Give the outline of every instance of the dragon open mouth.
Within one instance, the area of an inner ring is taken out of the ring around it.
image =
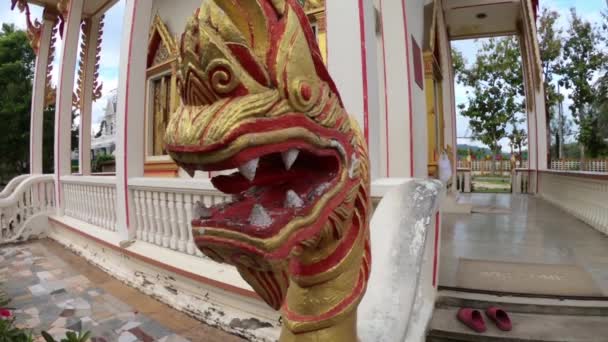
[[[238,166],[239,171],[227,176],[223,175],[212,178],[212,183],[218,190],[234,196],[235,201],[207,208],[201,207],[196,215],[201,218],[193,223],[197,226],[223,228],[237,231],[254,237],[267,238],[272,236],[295,216],[305,216],[324,193],[336,184],[339,167],[339,160],[332,150],[316,151],[312,149],[303,149],[291,148],[286,150],[267,153]],[[256,149],[249,149],[240,153],[247,154],[255,153]],[[268,145],[263,148],[268,150]]]
[[[299,242],[315,236],[322,228],[319,224],[335,206],[333,202],[342,200],[339,190],[349,178],[344,166],[348,159],[343,144],[333,139],[324,139],[306,129],[306,134],[292,134],[286,139],[250,146],[251,140],[264,141],[264,133],[240,136],[241,141],[247,141],[247,147],[234,148],[239,142],[224,143],[221,148],[210,146],[204,151],[197,151],[171,146],[172,155],[182,166],[191,172],[195,170],[208,171],[239,170],[231,174],[212,177],[211,182],[220,191],[233,196],[232,201],[208,207],[201,204],[195,207],[193,225],[197,244],[245,242],[260,253],[284,257]],[[277,136],[276,132],[265,132],[271,136]],[[205,156],[205,161],[201,160],[198,156]],[[292,234],[304,230],[303,234]]]

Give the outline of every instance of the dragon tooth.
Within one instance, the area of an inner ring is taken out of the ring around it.
[[[254,180],[259,162],[259,158],[255,158],[257,159],[253,159],[242,165],[238,168],[240,173],[251,182],[252,181]]]
[[[184,167],[184,170],[192,179],[195,175],[196,170],[195,169],[190,167],[186,167],[185,169]]]
[[[295,162],[300,152],[298,149],[288,149],[290,150],[281,153],[284,164],[286,170],[290,170],[293,165]]]
[[[253,208],[249,217],[249,223],[254,226],[265,228],[269,227],[273,221],[270,215],[269,215],[264,207],[258,204],[254,204]]]
[[[196,218],[203,219],[207,219],[211,217],[212,215],[211,210],[199,201],[198,201],[195,206],[194,211],[194,217]]]
[[[304,206],[304,202],[295,191],[291,190],[288,190],[286,194],[284,205],[285,208],[300,208]]]

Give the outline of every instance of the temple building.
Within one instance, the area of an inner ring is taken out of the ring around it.
[[[514,339],[540,341],[549,327],[572,342],[594,329],[605,329],[608,292],[608,178],[605,174],[550,171],[548,156],[548,128],[537,29],[538,0],[178,0],[120,0],[124,7],[120,44],[118,89],[109,99],[99,136],[91,130],[92,102],[99,97],[99,60],[104,14],[119,0],[15,0],[21,9],[33,5],[45,7],[42,18],[27,18],[29,34],[37,56],[32,99],[30,173],[14,180],[3,192],[0,244],[41,236],[54,240],[121,281],[205,323],[252,341],[276,341],[285,322],[272,307],[280,307],[285,279],[268,272],[253,272],[214,262],[223,258],[195,244],[205,229],[193,229],[193,221],[209,215],[208,207],[219,207],[240,197],[214,188],[228,178],[215,177],[230,172],[215,164],[204,172],[188,166],[203,159],[185,156],[179,165],[170,157],[166,133],[176,115],[189,115],[193,122],[202,122],[193,112],[226,95],[244,94],[232,77],[247,77],[248,85],[269,84],[272,74],[255,67],[267,62],[260,56],[277,43],[264,28],[286,13],[297,13],[287,28],[292,29],[306,17],[312,26],[291,41],[306,41],[306,48],[279,46],[265,57],[286,56],[281,69],[295,73],[313,66],[321,82],[298,79],[278,91],[279,97],[296,88],[289,103],[312,112],[303,125],[319,120],[341,132],[349,125],[341,118],[320,115],[308,106],[310,100],[324,97],[333,114],[344,106],[368,150],[371,187],[366,194],[376,213],[368,220],[339,210],[326,215],[334,221],[341,215],[370,224],[371,244],[357,245],[367,263],[360,273],[370,277],[358,312],[361,341],[415,341],[480,340],[453,321],[457,304],[480,307],[497,302],[515,311]],[[514,35],[519,41],[524,79],[529,155],[526,168],[512,168],[513,192],[502,196],[469,194],[471,171],[457,166],[456,101],[451,45],[456,40]],[[50,90],[50,69],[55,52],[60,61],[55,103],[54,174],[42,175],[42,117]],[[237,210],[227,221],[244,215],[262,227],[244,239],[250,250],[278,242],[261,239],[275,214],[252,202],[247,215]],[[222,190],[243,187],[243,179],[255,180],[259,158],[223,164],[241,170],[232,183],[224,181]],[[71,168],[71,116],[75,107],[81,114],[78,172]],[[91,155],[101,150],[115,155],[115,173],[98,175],[91,171]],[[325,148],[352,162],[343,179],[355,179],[361,163],[334,139]],[[211,38],[192,43],[203,26],[221,38],[238,31],[228,50]],[[264,107],[271,94],[243,105],[238,109],[265,108],[266,113],[282,113],[284,103]],[[290,147],[279,155],[288,172],[299,152]],[[303,203],[288,190],[282,210],[299,208]],[[208,141],[233,133],[228,126],[210,129]],[[550,313],[560,309],[576,318],[564,325]],[[301,243],[287,259],[321,240],[316,236]],[[316,267],[291,263],[290,270],[305,275]],[[232,261],[262,267],[247,255],[234,255]],[[317,295],[324,298],[315,309],[333,304],[332,291]],[[194,129],[187,124],[170,126],[183,137]],[[309,197],[327,192],[330,181],[317,185]],[[62,30],[60,50],[54,51],[56,30]],[[196,63],[217,58],[206,71]],[[302,160],[317,161],[307,150],[299,155]],[[226,25],[228,16],[249,19]],[[235,3],[252,6],[233,14]],[[339,225],[328,236],[343,237]],[[321,144],[319,135],[310,134],[305,138]],[[202,10],[205,23],[191,18]],[[244,53],[243,40],[256,47]],[[336,304],[327,313],[348,309]],[[241,66],[254,76],[242,76]],[[262,143],[252,138],[242,144]],[[335,85],[326,80],[326,68]],[[186,45],[190,54],[179,55]],[[536,331],[530,322],[541,322]],[[326,95],[336,89],[340,96]],[[233,56],[221,61],[220,54]]]
[[[117,100],[117,95],[116,91],[112,91],[107,97],[104,109],[104,115],[99,125],[99,130],[95,132],[91,140],[91,154],[92,158],[101,154],[113,155],[116,145],[116,132]]]

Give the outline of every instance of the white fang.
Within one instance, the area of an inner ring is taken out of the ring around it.
[[[204,205],[204,204],[199,201],[198,201],[195,206],[194,211],[194,218],[205,219],[209,219],[212,215],[211,210]]]
[[[249,219],[249,223],[254,226],[265,228],[269,227],[273,221],[269,214],[266,211],[263,206],[259,205],[260,204],[255,204],[251,212]]]
[[[284,152],[282,152],[282,158],[286,170],[290,170],[293,165],[295,162],[300,152],[298,149],[289,149],[288,151]]]
[[[288,190],[286,194],[284,205],[285,208],[300,208],[304,206],[304,202],[298,195],[295,191],[291,190]]]
[[[238,168],[240,173],[251,182],[252,181],[254,180],[259,162],[259,158],[258,158],[251,160],[246,163],[242,165]]]

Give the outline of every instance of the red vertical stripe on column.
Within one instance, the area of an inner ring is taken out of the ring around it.
[[[361,55],[362,73],[362,77],[364,116],[364,131],[365,139],[369,147],[369,111],[368,88],[367,59],[366,48],[365,21],[365,15],[363,5],[363,0],[358,0],[359,12],[360,37],[361,43]]]
[[[410,144],[409,148],[410,152],[410,177],[414,177],[414,160],[413,137],[413,120],[412,93],[410,63],[410,59],[409,36],[408,32],[407,21],[406,0],[402,0],[402,9],[404,29],[406,52],[407,81],[408,95],[409,121]]]
[[[435,222],[435,232],[434,247],[433,270],[433,279],[432,283],[433,287],[437,286],[438,265],[439,249],[440,227],[440,216],[439,212],[436,213]]]
[[[59,94],[58,101],[59,105],[56,111],[56,123],[55,132],[57,139],[57,143],[55,147],[55,172],[58,176],[56,180],[56,206],[59,207],[61,206],[61,197],[62,189],[60,180],[61,166],[60,145],[61,147],[61,120],[62,104],[64,93],[65,92],[61,90],[64,84],[64,77],[63,66],[61,69]],[[66,23],[63,36],[67,39],[67,33],[69,32],[71,24],[70,15],[68,14],[67,23]],[[72,13],[74,1],[70,1],[69,13]],[[62,59],[65,58],[65,54],[62,52]],[[64,53],[66,48],[63,46]],[[69,95],[71,98],[71,89]],[[70,161],[71,163],[71,156]]]
[[[124,116],[125,116],[124,123],[123,140],[124,138],[123,162],[124,172],[123,174],[124,190],[126,198],[125,205],[126,220],[127,230],[130,226],[129,210],[128,191],[128,126],[129,104],[130,85],[131,67],[131,63],[132,57],[134,28],[137,9],[138,0],[133,0],[133,8],[131,22],[130,32],[129,36],[128,55],[126,78],[125,105]]]
[[[383,17],[384,19],[383,8],[383,2],[384,1],[380,0],[380,9],[382,23],[381,36],[381,40],[383,56],[383,72],[384,90],[385,112],[385,127],[386,149],[386,177],[390,177],[390,163],[389,158],[390,154],[389,125],[389,114],[388,116],[389,107],[387,89],[387,75],[386,58],[386,54],[384,34],[384,24]]]

